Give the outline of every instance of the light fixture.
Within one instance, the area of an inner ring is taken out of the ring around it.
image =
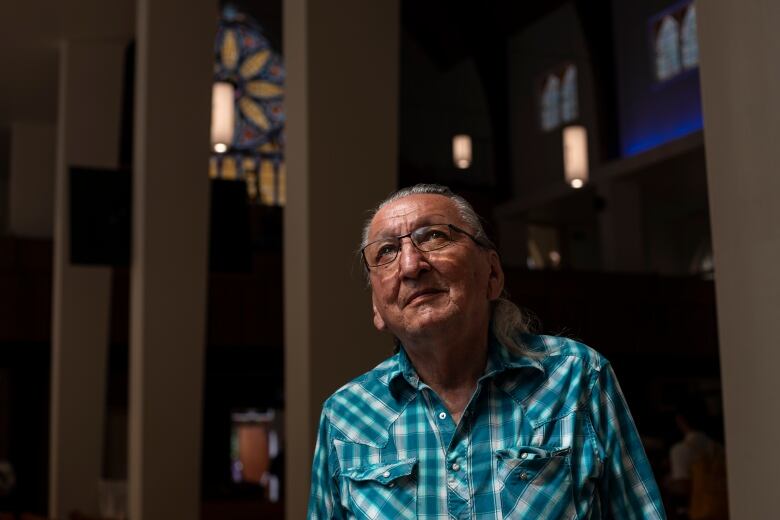
[[[561,254],[556,250],[551,250],[548,255],[549,258],[551,263],[552,267],[555,268],[559,267],[561,262]]]
[[[230,82],[216,82],[213,85],[212,98],[211,141],[214,151],[218,153],[223,153],[227,151],[233,139],[235,115],[235,88]]]
[[[578,125],[568,126],[563,129],[563,144],[564,166],[565,179],[573,188],[577,189],[581,188],[587,183],[589,174],[587,138],[587,131],[585,127]]]
[[[471,136],[464,134],[460,134],[453,137],[452,146],[453,160],[456,167],[460,169],[468,169],[472,161],[472,147]]]

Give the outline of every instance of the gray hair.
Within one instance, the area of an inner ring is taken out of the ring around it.
[[[486,249],[497,251],[495,246],[486,233],[482,223],[483,219],[477,214],[469,202],[446,186],[435,184],[416,184],[416,185],[400,189],[392,193],[369,212],[369,216],[363,226],[361,241],[359,252],[367,245],[370,226],[377,212],[390,203],[411,195],[426,194],[442,195],[450,199],[458,211],[460,218],[470,229],[480,246]],[[520,334],[530,332],[533,327],[534,319],[530,314],[526,314],[510,300],[508,292],[504,289],[498,299],[491,303],[491,318],[492,330],[498,341],[511,350],[519,354],[536,357],[535,353],[529,352],[522,342]],[[363,261],[364,274],[368,277],[368,269]]]

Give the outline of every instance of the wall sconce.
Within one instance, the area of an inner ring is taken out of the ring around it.
[[[214,151],[218,153],[223,153],[227,151],[233,140],[234,127],[235,123],[235,88],[231,83],[225,82],[217,82],[213,83],[212,98],[211,139],[211,143]]]
[[[564,166],[565,179],[573,188],[578,189],[583,187],[588,181],[589,174],[587,132],[586,127],[575,125],[573,126],[568,126],[563,129],[563,144]]]
[[[453,160],[456,167],[460,169],[468,169],[472,161],[472,144],[470,135],[460,134],[453,137],[452,146]]]

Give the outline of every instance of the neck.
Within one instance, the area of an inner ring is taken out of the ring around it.
[[[478,380],[484,372],[488,353],[488,322],[481,327],[471,327],[470,333],[460,330],[444,335],[439,334],[435,337],[409,338],[402,340],[405,350],[420,379],[433,389],[442,400],[457,421],[474,392]]]

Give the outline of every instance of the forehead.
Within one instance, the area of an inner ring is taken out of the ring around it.
[[[369,230],[369,237],[391,234],[399,234],[408,232],[421,225],[440,223],[462,224],[458,209],[454,202],[448,197],[436,194],[413,194],[391,202],[382,207],[373,218]]]

